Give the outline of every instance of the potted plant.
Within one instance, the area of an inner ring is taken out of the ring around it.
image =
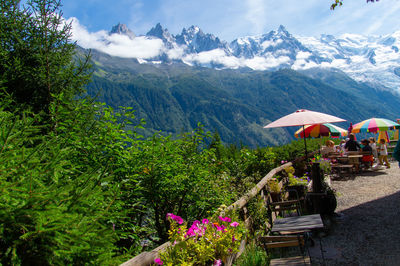
[[[288,174],[288,180],[287,189],[289,193],[289,198],[292,199],[302,198],[306,193],[308,185],[310,181],[310,178],[306,175],[305,175],[298,177],[292,174]]]
[[[281,187],[277,178],[275,177],[273,177],[273,178],[267,181],[267,188],[273,202],[277,202],[281,200]]]

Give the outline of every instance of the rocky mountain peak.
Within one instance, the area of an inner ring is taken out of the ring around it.
[[[277,32],[278,34],[279,35],[289,37],[291,37],[291,35],[286,29],[283,25],[280,25]]]
[[[155,37],[160,39],[163,40],[164,43],[170,43],[174,41],[174,37],[169,33],[168,29],[162,27],[160,23],[157,23],[155,27],[153,27],[150,31],[146,33],[146,36],[151,37]]]
[[[119,34],[128,36],[131,39],[135,38],[135,34],[124,24],[118,23],[117,25],[113,26],[110,32],[108,33],[113,34]]]
[[[207,51],[219,48],[228,49],[226,43],[221,41],[218,37],[216,37],[212,34],[206,34],[197,26],[192,26],[188,28],[189,29],[184,28],[181,34],[176,36],[176,42],[181,45],[186,45],[190,52],[195,52],[199,53],[200,52]]]

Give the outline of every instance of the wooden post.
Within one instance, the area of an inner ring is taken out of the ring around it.
[[[313,163],[312,166],[312,173],[311,171],[312,179],[312,185],[313,193],[321,193],[323,192],[322,183],[323,173],[322,175],[319,163]]]

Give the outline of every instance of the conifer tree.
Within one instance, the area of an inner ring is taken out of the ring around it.
[[[66,24],[62,17],[62,13],[59,9],[61,5],[59,0],[29,0],[25,5],[21,5],[19,0],[0,1],[0,87],[2,83],[8,94],[18,103],[32,108],[35,113],[43,112],[49,114],[50,103],[56,101],[60,96],[65,99],[71,99],[83,90],[90,77],[89,55],[80,61],[74,57],[76,50],[76,44],[71,42],[71,24]]]

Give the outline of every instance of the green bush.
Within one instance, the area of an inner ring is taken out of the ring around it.
[[[235,261],[234,265],[239,266],[262,266],[269,265],[269,259],[264,249],[254,244],[251,244],[247,245],[245,250],[243,254]]]
[[[114,211],[113,204],[119,195],[118,186],[112,182],[113,176],[109,174],[107,167],[93,164],[86,165],[84,160],[78,164],[71,159],[77,149],[77,143],[69,141],[77,136],[76,132],[70,132],[66,135],[41,135],[41,126],[36,125],[35,116],[18,116],[8,112],[0,111],[0,185],[0,255],[2,264],[61,265],[70,264],[103,263],[110,260],[115,251],[113,245],[117,237],[110,222]]]

